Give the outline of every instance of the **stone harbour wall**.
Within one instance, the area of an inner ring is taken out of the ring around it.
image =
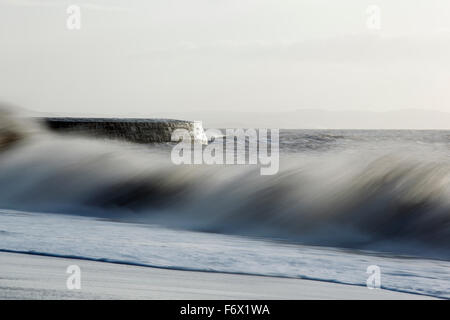
[[[56,132],[87,135],[102,138],[117,139],[137,143],[155,143],[170,142],[172,133],[177,129],[184,129],[189,131],[196,141],[207,143],[207,141],[201,122],[197,121],[190,121],[167,119],[152,119],[130,118],[64,118],[54,117],[52,118],[41,118],[41,120],[47,128]]]

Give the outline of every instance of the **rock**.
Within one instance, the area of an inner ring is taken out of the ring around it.
[[[207,143],[207,139],[202,126],[202,123],[198,121],[188,121],[168,119],[123,118],[79,118],[57,117],[39,119],[51,130],[64,133],[79,134],[93,136],[103,138],[118,139],[136,143],[155,143],[171,142],[172,133],[177,129],[184,129],[188,131],[195,140],[203,143]]]

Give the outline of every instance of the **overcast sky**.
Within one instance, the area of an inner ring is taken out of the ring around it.
[[[138,113],[148,115],[161,112],[210,110],[255,111],[278,111],[299,109],[366,110],[384,111],[412,108],[450,112],[450,0],[391,0],[381,1],[347,0],[82,0],[0,0],[0,99],[37,111],[79,112],[110,114]],[[67,30],[67,8],[71,3],[81,7],[81,30]],[[368,5],[377,5],[381,10],[381,28],[377,30],[366,27]]]

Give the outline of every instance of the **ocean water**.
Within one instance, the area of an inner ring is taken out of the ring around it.
[[[258,165],[174,165],[170,159],[171,144],[134,145],[126,143],[56,135],[39,128],[31,130],[23,125],[13,129],[22,132],[20,141],[0,150],[0,250],[82,258],[170,268],[305,278],[359,285],[366,285],[368,265],[378,265],[381,269],[381,286],[387,289],[450,298],[450,131],[282,130],[280,134],[280,172],[274,176],[261,176]]]

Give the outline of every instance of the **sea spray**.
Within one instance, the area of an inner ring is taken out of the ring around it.
[[[443,134],[422,132],[403,133],[405,141],[396,141],[385,132],[320,132],[290,131],[280,138],[281,156],[279,174],[261,177],[258,166],[235,165],[227,166],[175,166],[170,160],[171,143],[141,147],[130,144],[59,136],[43,130],[38,134],[31,135],[16,147],[0,153],[0,207],[9,209],[87,215],[112,218],[116,220],[165,225],[169,227],[213,232],[261,236],[270,239],[281,239],[308,244],[406,252],[428,255],[436,251],[443,257],[450,257],[450,166],[447,156],[448,141]],[[421,143],[414,143],[420,137]]]

